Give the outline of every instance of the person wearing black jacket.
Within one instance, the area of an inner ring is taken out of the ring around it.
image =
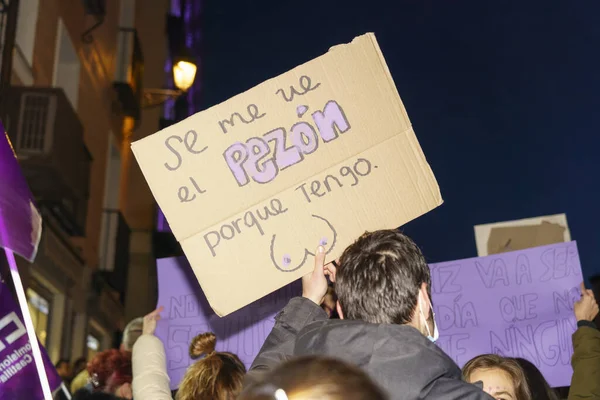
[[[276,318],[276,323],[247,374],[246,387],[250,387],[261,380],[261,375],[277,366],[281,362],[297,356],[320,355],[338,358],[361,367],[395,400],[439,399],[492,400],[481,388],[463,381],[460,369],[434,342],[437,338],[438,332],[434,319],[430,292],[431,280],[428,266],[420,250],[412,240],[398,231],[384,230],[365,234],[345,250],[336,269],[337,262],[325,265],[324,247],[319,247],[315,257],[315,270],[303,278],[303,296],[292,299]],[[327,314],[320,306],[327,291],[327,276],[334,282],[338,300],[336,306],[340,319],[329,319]]]

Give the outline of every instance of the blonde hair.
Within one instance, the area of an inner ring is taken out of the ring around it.
[[[387,396],[363,371],[356,367],[336,359],[314,356],[308,356],[295,359],[285,363],[266,375],[262,382],[250,388],[241,395],[237,400],[270,400],[275,399],[278,392],[284,392],[288,400],[386,400]]]
[[[244,376],[246,372],[245,366],[235,354],[215,351],[216,337],[213,333],[204,333],[197,336],[192,340],[189,351],[190,357],[198,360],[188,368],[181,383],[176,396],[176,400],[234,400],[241,391]]]
[[[465,379],[469,380],[471,375],[477,370],[486,369],[498,369],[507,373],[511,378],[517,399],[515,400],[531,400],[532,398],[531,394],[524,371],[520,364],[514,359],[502,357],[494,354],[484,354],[476,357],[469,361],[463,368],[463,374]]]

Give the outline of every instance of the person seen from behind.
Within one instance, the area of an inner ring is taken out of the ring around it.
[[[215,351],[216,337],[213,333],[203,333],[193,338],[189,351],[190,357],[196,361],[188,367],[177,391],[176,400],[232,400],[236,399],[242,388],[243,379],[246,372],[245,366],[235,354]],[[143,334],[135,345],[133,352],[133,384],[134,398],[146,400],[171,400],[170,380],[166,370],[166,357],[163,344],[154,334],[157,322],[163,309],[161,307],[144,317]]]
[[[395,230],[379,230],[362,236],[344,251],[336,268],[333,263],[325,265],[325,250],[321,245],[316,252],[314,271],[303,277],[303,296],[292,299],[276,318],[276,323],[251,367],[246,382],[248,389],[261,380],[262,376],[282,362],[298,356],[321,355],[338,358],[362,368],[385,390],[393,400],[440,399],[490,400],[490,396],[476,386],[463,381],[460,369],[435,343],[439,335],[433,312],[430,293],[431,281],[429,268],[420,250],[410,238]],[[334,282],[337,297],[336,308],[340,319],[328,319],[328,314],[320,307],[328,289],[326,275]]]
[[[90,382],[92,385],[92,392],[99,392],[109,394],[115,396],[120,399],[133,399],[131,384],[132,382],[132,374],[131,353],[122,350],[111,349],[97,354],[88,365],[87,369],[90,376]],[[85,389],[79,389],[85,392]]]
[[[465,364],[463,368],[463,374],[466,380],[471,383],[482,382],[484,391],[492,396],[497,400],[533,400],[524,371],[516,360],[492,354],[486,354],[474,358]]]
[[[244,392],[237,400],[311,400],[315,399],[326,400],[386,400],[387,396],[365,373],[358,368],[337,359],[314,356],[307,356],[294,359],[282,364],[266,375],[261,383]]]
[[[142,333],[143,317],[139,317],[129,322],[125,328],[123,334],[120,350],[128,352],[131,352],[136,341]],[[90,382],[90,378],[87,369],[83,369],[73,380],[70,388],[72,393],[74,393],[83,388],[84,388],[90,391],[93,389]]]

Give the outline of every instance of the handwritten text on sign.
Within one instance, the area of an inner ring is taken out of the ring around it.
[[[315,127],[306,121],[298,121],[290,128],[289,133],[282,127],[269,131],[261,137],[252,137],[244,143],[236,142],[224,151],[223,156],[230,171],[240,187],[247,185],[251,178],[255,183],[264,184],[274,181],[280,171],[303,161],[305,156],[312,154],[318,149],[320,141],[327,143],[337,139],[339,134],[347,132],[351,127],[342,108],[334,99],[326,103],[323,109],[312,112],[310,116]],[[246,228],[256,229],[261,236],[265,234],[260,222],[287,212],[280,199],[275,198],[267,205],[246,212],[244,216],[223,224],[216,230],[209,231],[203,235],[205,244],[214,258],[217,254],[216,249],[223,240],[232,240]],[[322,179],[303,183],[296,188],[307,203],[326,195],[336,188],[341,188],[345,185],[352,187],[358,185],[360,178],[368,176],[374,167],[368,159],[358,158],[353,165],[342,166],[337,175],[329,174]],[[170,135],[165,141],[165,146],[175,157],[174,162],[165,161],[164,166],[168,171],[175,171],[183,165],[183,156],[174,145],[181,144],[190,156],[200,155],[209,148],[198,143],[198,133],[194,130],[189,130],[184,136]],[[246,118],[236,111],[230,118],[217,122],[223,134],[229,133],[228,129],[235,127],[236,120],[247,125],[267,115],[260,112],[257,104],[249,104]],[[321,84],[313,85],[310,76],[301,76],[299,82],[300,91],[291,85],[288,96],[282,88],[277,91],[285,102],[291,102],[295,96],[302,95],[318,88]],[[193,190],[186,184],[179,187],[177,194],[180,202],[184,203],[194,201],[198,195],[208,192],[201,188],[194,177],[188,177]],[[302,118],[310,109],[305,105],[299,105],[296,109],[297,117]],[[277,261],[275,266],[283,272],[293,272],[304,264],[288,269],[279,268]],[[281,263],[286,267],[292,262],[289,256],[284,256]]]
[[[442,202],[437,183],[422,152],[374,35],[368,34],[354,39],[352,43],[334,47],[328,53],[174,125],[132,144],[132,149],[154,195],[214,310],[220,315],[226,315],[299,278],[309,271],[314,251],[319,244],[323,245],[329,258],[335,257],[364,231],[399,226],[435,208]],[[227,281],[232,294],[223,291],[221,285]]]
[[[257,183],[264,184],[273,181],[280,171],[302,162],[305,156],[312,154],[318,149],[320,139],[325,144],[338,138],[339,134],[346,132],[351,128],[342,108],[334,99],[326,103],[322,110],[311,112],[312,125],[307,121],[299,121],[291,126],[289,135],[282,126],[265,133],[262,137],[250,137],[245,143],[235,142],[223,151],[223,156],[239,187],[247,185],[251,179]],[[183,145],[185,152],[191,156],[198,156],[209,148],[198,143],[199,135],[195,130],[190,130],[184,135],[171,135],[165,141],[165,146],[175,157],[174,161],[164,163],[164,167],[170,171],[175,171],[183,165],[183,155],[174,145]],[[248,116],[246,120],[239,112],[234,112],[229,119],[219,121],[218,125],[224,134],[228,133],[228,127],[234,128],[236,120],[248,124],[267,115],[260,112],[257,105],[251,103],[247,108]],[[206,193],[192,176],[188,178],[196,193],[192,193],[187,185],[181,185],[177,194],[180,202],[190,202],[196,200],[196,195]],[[284,101],[291,101],[295,95],[302,95],[319,87],[320,83],[312,87],[310,76],[301,76],[300,81],[304,91],[298,92],[292,85],[289,98],[281,88],[277,92],[282,94]],[[299,120],[308,112],[308,106],[300,105],[295,109]]]
[[[483,353],[495,353],[510,357],[518,357],[527,359],[535,364],[553,386],[569,386],[572,373],[570,362],[573,351],[571,336],[577,327],[573,312],[573,305],[580,297],[579,287],[582,277],[576,242],[569,242],[502,254],[430,265],[432,277],[432,293],[436,318],[440,333],[439,346],[462,367],[470,359]]]
[[[217,336],[217,351],[228,351],[237,355],[248,369],[254,360],[274,324],[274,317],[287,303],[291,298],[300,294],[300,287],[297,283],[289,285],[223,318],[218,317],[211,309],[185,258],[176,258],[158,259],[159,300],[157,304],[166,307],[158,324],[156,334],[164,344],[167,358],[167,369],[173,390],[177,388],[186,370],[193,362],[188,353],[191,340],[199,333],[212,332]]]

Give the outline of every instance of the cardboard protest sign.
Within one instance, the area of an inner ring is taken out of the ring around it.
[[[474,226],[475,231],[477,250],[480,257],[487,255],[519,250],[557,243],[572,241],[565,214],[554,215],[503,222]]]
[[[35,259],[42,231],[42,219],[34,204],[32,194],[22,173],[6,132],[0,121],[0,247],[8,249],[20,255],[31,262]]]
[[[442,203],[438,185],[421,149],[374,35],[368,34],[357,38],[350,44],[334,47],[326,54],[216,106],[132,144],[132,149],[146,179],[175,236],[180,243],[211,306],[219,316],[226,315],[301,277],[312,269],[313,254],[319,244],[325,246],[329,259],[339,256],[344,248],[365,231],[397,227],[429,211]]]
[[[440,334],[437,344],[461,367],[472,358],[481,354],[494,353],[509,357],[525,358],[537,366],[551,385],[555,387],[569,386],[573,372],[570,363],[573,352],[571,336],[577,328],[572,306],[580,297],[579,285],[583,281],[576,242],[568,242],[484,257],[447,262],[430,265],[432,280],[432,295],[435,314]]]
[[[293,283],[225,317],[221,318],[212,311],[185,257],[158,259],[158,272],[159,292],[158,305],[166,307],[157,326],[156,335],[164,343],[167,359],[167,370],[173,391],[178,388],[188,366],[195,362],[188,356],[189,344],[195,335],[206,332],[213,332],[217,337],[217,351],[228,351],[236,354],[249,369],[275,322],[274,317],[287,303],[292,297],[302,295],[300,282]],[[222,289],[227,294],[234,295],[226,284]]]
[[[7,286],[0,282],[0,400],[28,399],[37,400],[43,400],[44,398],[40,384],[31,346],[19,307],[13,299]],[[47,376],[52,392],[60,388],[61,381],[44,348],[40,346]]]

